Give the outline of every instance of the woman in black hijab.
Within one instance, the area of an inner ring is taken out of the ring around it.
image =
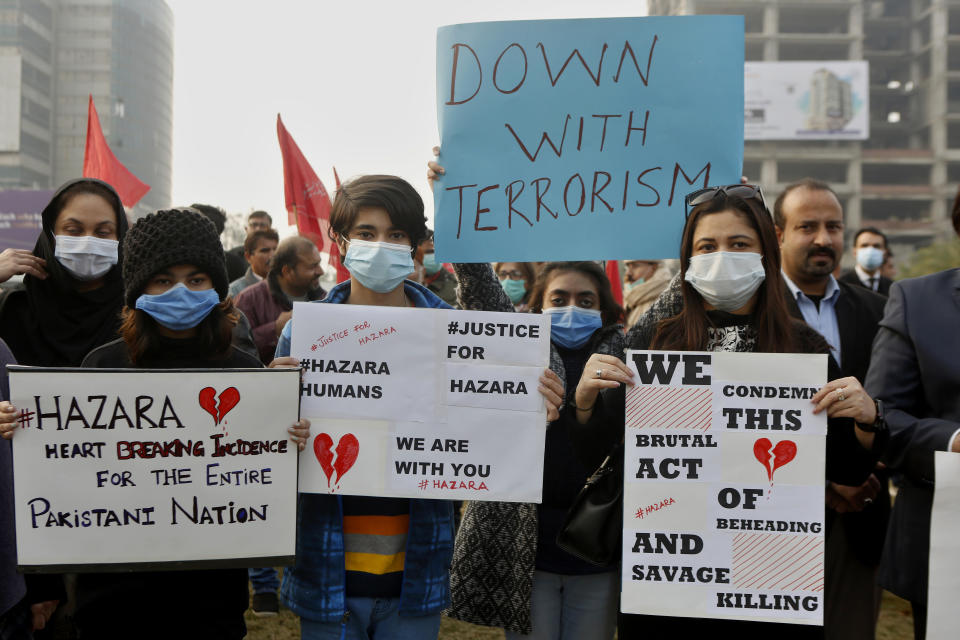
[[[123,300],[120,246],[129,226],[121,201],[111,186],[99,180],[83,178],[68,182],[60,187],[42,213],[42,230],[32,254],[9,249],[0,254],[0,282],[17,273],[24,273],[24,288],[12,291],[0,301],[0,337],[6,341],[20,364],[36,366],[77,366],[91,350],[116,338],[120,322],[119,313]]]

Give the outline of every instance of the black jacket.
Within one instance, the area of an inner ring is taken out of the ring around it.
[[[866,380],[867,391],[884,402],[890,438],[884,461],[904,476],[894,508],[878,579],[879,584],[902,597],[921,604],[927,601],[931,507],[935,488],[934,473],[934,451],[947,451],[953,435],[960,426],[960,332],[960,269],[952,269],[922,277],[900,281],[894,284],[873,348],[872,362]]]
[[[855,376],[864,386],[870,362],[872,346],[883,314],[886,298],[864,287],[854,273],[855,285],[838,279],[840,293],[834,306],[840,335],[841,376]],[[867,564],[875,565],[879,563],[891,508],[888,493],[884,490],[863,511],[844,514],[839,518],[845,528],[850,546],[850,551]],[[802,319],[802,315],[789,289],[785,286],[788,310],[795,318]],[[886,487],[888,474],[875,472],[881,484]],[[835,512],[828,510],[828,519],[837,516]]]
[[[840,292],[835,305],[835,309],[840,336],[840,369],[843,376],[854,376],[863,384],[869,366],[873,340],[878,330],[886,302],[886,298],[863,287],[838,280]],[[788,287],[784,286],[784,290],[787,295],[787,306],[791,315],[803,321],[802,315]]]
[[[867,288],[862,282],[854,269],[850,269],[842,273],[842,274],[837,280],[841,282],[858,286],[862,288]],[[881,275],[879,277],[877,293],[883,296],[889,295],[889,289],[893,282],[891,279]]]
[[[228,281],[231,282],[243,276],[249,266],[245,257],[243,245],[232,248],[224,252],[227,271]]]

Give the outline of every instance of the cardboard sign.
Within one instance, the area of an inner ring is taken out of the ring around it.
[[[621,607],[623,612],[666,616],[716,618],[822,625],[823,597],[825,414],[814,415],[810,399],[826,381],[827,360],[825,355],[628,351],[627,361],[638,383],[626,393],[625,432],[623,576]]]
[[[295,446],[288,440],[287,428],[298,419],[298,371],[289,369],[225,370],[119,370],[10,367],[11,402],[20,410],[20,427],[13,440],[18,566],[25,571],[95,571],[174,567],[270,566],[292,563],[295,551],[297,458]]]
[[[324,304],[294,303],[291,353],[303,366],[302,401],[303,415],[312,421],[312,443],[300,458],[300,492],[404,497],[540,502],[546,414],[538,380],[549,361],[549,318],[540,315]]]
[[[437,259],[448,262],[674,258],[684,220],[684,194],[707,185],[739,183],[743,151],[744,22],[742,16],[667,17],[474,23],[441,27],[437,36],[437,104],[444,176],[434,185]]]
[[[960,542],[957,538],[957,532],[960,528],[960,455],[952,452],[935,451],[934,456],[936,480],[931,519],[928,591],[928,619],[926,635],[927,640],[951,640],[956,637],[956,603],[960,590]]]

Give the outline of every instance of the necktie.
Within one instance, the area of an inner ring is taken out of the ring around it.
[[[869,282],[870,288],[873,291],[877,291],[877,276],[873,276],[869,278]]]

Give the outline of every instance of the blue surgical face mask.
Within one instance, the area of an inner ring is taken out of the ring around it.
[[[373,242],[355,239],[350,241],[343,264],[362,285],[378,293],[388,293],[402,283],[406,276],[415,270],[410,246],[383,242]]]
[[[203,319],[207,317],[214,307],[220,303],[219,295],[215,289],[195,290],[188,289],[183,283],[179,283],[162,294],[153,295],[143,294],[137,299],[135,307],[147,313],[161,325],[171,330],[180,331],[196,327]]]
[[[595,331],[602,327],[602,316],[599,310],[582,308],[577,306],[546,308],[542,312],[551,316],[551,340],[561,346],[571,349],[577,349],[585,345]]]
[[[502,287],[514,305],[518,304],[522,300],[526,293],[526,285],[524,280],[504,279],[500,281]]]
[[[863,269],[871,272],[879,268],[884,263],[885,254],[883,250],[875,247],[862,247],[856,250],[856,260],[859,266]]]
[[[627,292],[631,290],[635,287],[645,282],[645,279],[641,277],[637,279],[632,282],[628,282],[624,284],[624,292]]]
[[[442,267],[442,263],[437,262],[436,259],[435,253],[428,253],[424,255],[423,262],[424,271],[428,275],[435,275]]]

